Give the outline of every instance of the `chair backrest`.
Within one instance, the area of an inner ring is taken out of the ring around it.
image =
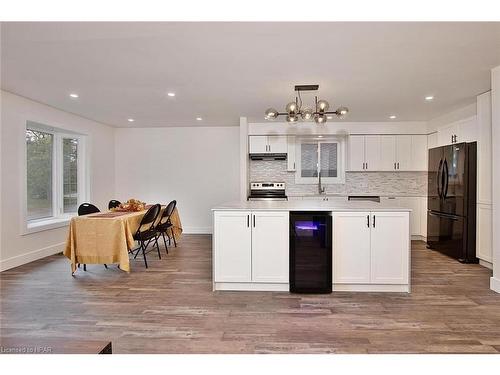
[[[118,207],[121,203],[120,201],[116,200],[110,200],[108,204],[108,209],[110,209]]]
[[[160,223],[164,223],[169,221],[172,214],[176,206],[176,200],[172,200],[167,206],[163,212],[161,217],[160,219]]]
[[[78,216],[86,215],[88,214],[100,212],[99,208],[98,208],[94,205],[90,203],[83,203],[79,206],[78,211]]]
[[[161,209],[161,205],[160,204],[156,204],[152,206],[151,206],[141,220],[139,227],[137,231],[138,232],[140,232],[143,225],[151,224],[149,229],[152,228],[159,214]]]

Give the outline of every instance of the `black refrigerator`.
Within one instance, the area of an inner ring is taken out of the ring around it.
[[[476,240],[476,158],[477,148],[476,142],[455,144],[429,149],[428,168],[428,202],[427,225],[427,247],[452,257],[463,263],[477,263],[475,246]]]

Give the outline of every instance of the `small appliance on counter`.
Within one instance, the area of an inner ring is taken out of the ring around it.
[[[290,214],[290,237],[289,241],[290,247],[289,259],[290,263],[289,276],[290,280],[290,292],[295,293],[332,293],[332,219],[331,212],[312,212],[292,211]]]
[[[287,199],[284,182],[250,182],[250,194],[248,197],[248,201],[267,200],[286,201]]]

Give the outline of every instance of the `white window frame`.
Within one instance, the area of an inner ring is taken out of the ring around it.
[[[63,139],[69,138],[78,140],[77,177],[78,181],[77,186],[78,193],[77,198],[77,206],[89,200],[89,175],[87,165],[87,136],[82,134],[74,133],[68,130],[53,127],[41,124],[31,121],[27,121],[23,133],[23,167],[21,168],[23,181],[21,235],[67,226],[72,217],[76,216],[78,212],[70,213],[64,213],[64,199],[63,195],[64,189],[63,182],[64,164],[63,155]],[[53,138],[52,169],[52,217],[28,220],[27,208],[27,156],[26,133],[26,129],[30,129],[46,133],[52,134]]]
[[[295,183],[300,184],[317,184],[320,177],[301,177],[301,143],[317,144],[318,162],[317,164],[318,174],[321,163],[321,158],[320,145],[324,143],[337,143],[337,177],[321,177],[322,184],[345,184],[345,164],[346,160],[345,151],[345,137],[305,137],[301,138],[298,138],[296,142],[296,164]]]

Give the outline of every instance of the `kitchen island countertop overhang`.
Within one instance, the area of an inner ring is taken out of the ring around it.
[[[339,202],[304,200],[306,201],[234,201],[221,204],[211,209],[212,211],[233,210],[258,210],[281,211],[321,211],[344,212],[363,212],[367,211],[374,212],[411,212],[412,208],[408,208],[382,205],[381,203],[369,201],[357,201]]]

